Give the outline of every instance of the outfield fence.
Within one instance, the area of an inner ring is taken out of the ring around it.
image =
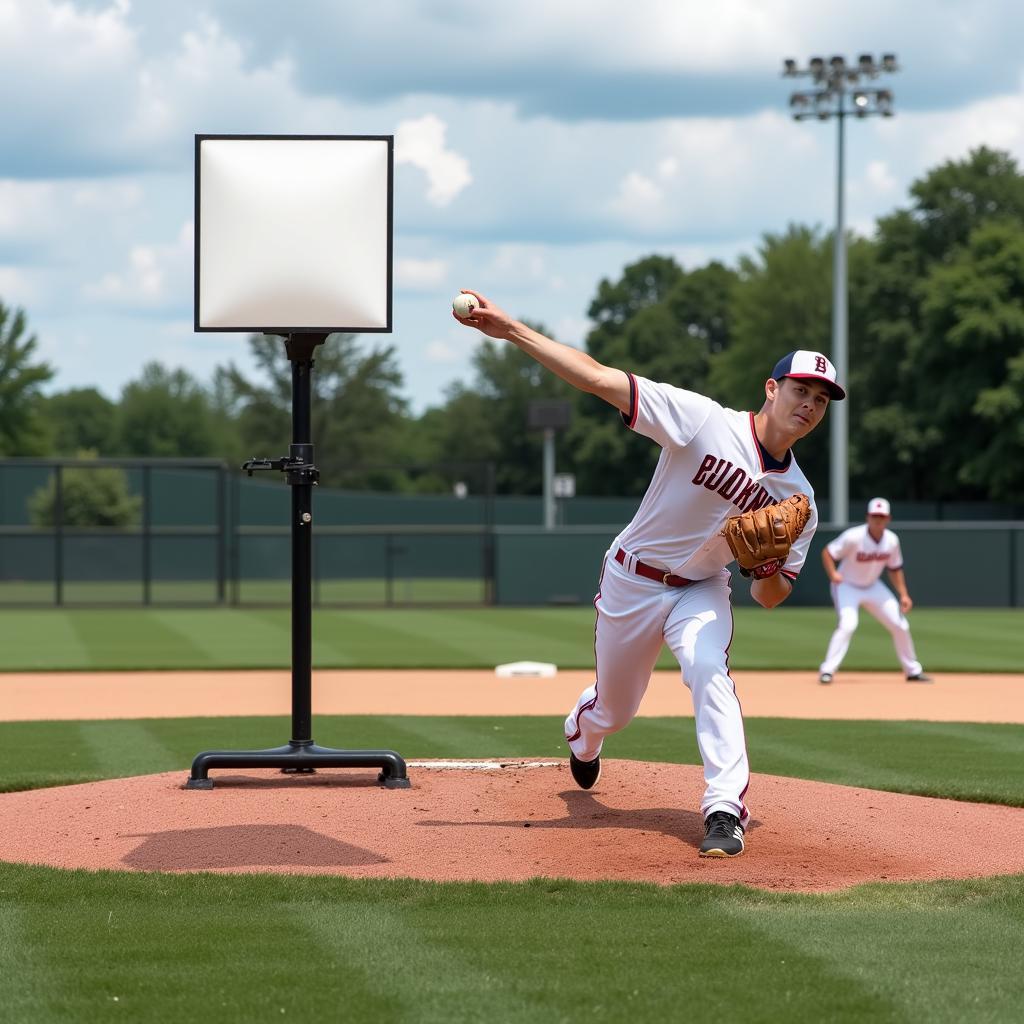
[[[219,460],[50,460],[0,459],[0,606],[166,605],[278,605],[290,602],[290,494],[282,479],[248,479]],[[560,499],[555,529],[544,529],[542,497],[495,495],[491,467],[468,466],[457,496],[442,476],[435,474],[434,492],[398,493],[319,487],[314,498],[314,602],[318,605],[584,605],[594,598],[603,553],[635,511],[640,497]],[[1020,607],[1024,602],[1024,510],[1013,506],[894,503],[893,510],[903,547],[910,590],[919,606]],[[813,540],[807,566],[789,603],[828,606],[830,599],[819,551],[838,531],[821,528]],[[748,587],[735,586],[737,604],[749,603]],[[828,502],[819,502],[819,515],[828,519]]]

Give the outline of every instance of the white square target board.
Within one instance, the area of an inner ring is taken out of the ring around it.
[[[388,332],[392,331],[393,136],[195,135],[195,330],[277,333]]]

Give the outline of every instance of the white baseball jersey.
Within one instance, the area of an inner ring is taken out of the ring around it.
[[[878,580],[885,568],[893,570],[902,569],[903,559],[899,540],[895,533],[887,529],[883,531],[881,539],[876,542],[870,534],[866,523],[846,530],[827,545],[827,550],[836,563],[845,583],[864,588],[872,585]]]
[[[748,510],[776,503],[800,491],[811,499],[811,518],[787,557],[782,573],[793,581],[802,567],[818,521],[812,489],[790,450],[780,468],[767,467],[754,428],[754,413],[728,410],[706,396],[629,374],[631,392],[630,411],[622,416],[629,427],[657,442],[662,449],[653,477],[634,518],[613,543],[641,561],[692,580],[703,580],[721,572],[734,558],[720,531],[728,518]]]

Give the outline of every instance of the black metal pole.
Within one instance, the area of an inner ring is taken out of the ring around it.
[[[392,750],[339,750],[321,747],[313,742],[311,725],[312,639],[312,490],[319,476],[314,463],[311,435],[311,376],[314,350],[329,337],[325,334],[292,334],[287,337],[286,349],[293,366],[293,438],[288,457],[276,460],[254,459],[242,466],[250,473],[257,470],[283,470],[291,487],[292,595],[292,739],[284,746],[254,751],[207,751],[196,756],[185,788],[206,790],[214,787],[208,771],[216,767],[266,767],[292,773],[310,773],[321,767],[378,767],[378,781],[387,788],[409,788],[405,759]]]
[[[216,511],[217,537],[216,541],[217,563],[216,598],[218,605],[224,606],[226,598],[226,584],[227,562],[226,556],[227,534],[227,467],[222,465],[215,470],[216,504]]]
[[[64,602],[64,512],[63,489],[63,467],[58,464],[55,468],[54,532],[55,605],[62,606]]]
[[[142,468],[142,564],[143,586],[143,604],[148,607],[152,601],[152,582],[151,517],[151,467],[147,465]]]
[[[307,476],[301,483],[293,484],[291,498],[292,517],[291,530],[292,552],[292,743],[300,745],[312,744],[311,704],[312,642],[312,482]],[[314,465],[311,432],[311,389],[312,347],[307,351],[289,339],[288,355],[292,360],[292,396],[293,432],[290,459],[300,459],[304,465]]]

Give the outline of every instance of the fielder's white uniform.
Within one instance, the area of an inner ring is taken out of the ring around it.
[[[898,599],[880,579],[883,569],[901,570],[903,561],[899,540],[895,533],[886,528],[878,542],[873,539],[866,523],[848,529],[827,545],[827,550],[836,563],[843,582],[831,585],[833,601],[838,614],[838,625],[831,638],[820,673],[834,674],[845,656],[859,620],[859,606],[863,605],[890,633],[905,675],[912,676],[921,673],[922,665],[917,659],[907,619],[901,611]]]
[[[734,558],[720,531],[729,517],[804,492],[811,498],[811,518],[789,554],[782,571],[792,582],[802,567],[818,521],[812,491],[790,450],[784,463],[777,464],[759,443],[754,431],[754,413],[730,410],[699,394],[630,375],[630,412],[622,417],[629,427],[661,444],[662,450],[649,487],[631,523],[615,538],[605,558],[595,606],[597,613],[595,632],[596,682],[585,690],[564,724],[568,743],[576,757],[590,761],[600,754],[605,737],[629,724],[640,705],[663,642],[669,646],[681,666],[683,680],[692,693],[697,735],[707,786],[700,808],[705,816],[719,809],[737,815],[745,828],[750,814],[743,801],[750,781],[741,708],[729,671],[728,653],[733,631],[729,564]],[[665,573],[686,579],[686,586],[669,586],[660,579]]]

